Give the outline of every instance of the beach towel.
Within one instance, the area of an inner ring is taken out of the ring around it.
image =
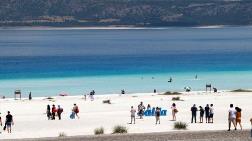
[[[75,113],[73,111],[70,115],[70,119],[75,119]]]

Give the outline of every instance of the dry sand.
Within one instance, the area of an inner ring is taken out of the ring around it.
[[[242,108],[242,122],[245,130],[251,128],[249,120],[252,116],[251,106],[252,108],[252,93],[247,92],[241,93],[221,92],[217,94],[200,92],[192,92],[190,93],[185,93],[179,96],[185,101],[173,101],[171,100],[174,96],[151,94],[144,94],[114,95],[106,95],[96,96],[94,101],[89,100],[85,101],[82,96],[55,97],[55,101],[42,100],[45,98],[35,98],[31,101],[25,99],[21,100],[5,99],[0,99],[0,109],[3,117],[8,109],[14,117],[15,124],[13,127],[13,133],[9,134],[5,132],[0,135],[0,139],[13,139],[51,137],[57,137],[60,132],[64,132],[67,136],[88,135],[92,135],[95,128],[103,126],[105,130],[105,134],[111,134],[113,126],[120,124],[126,126],[130,133],[142,133],[165,132],[183,132],[185,131],[177,131],[173,129],[174,122],[171,121],[170,108],[171,104],[175,102],[178,108],[177,121],[182,121],[188,123],[188,130],[185,132],[195,131],[206,131],[227,130],[227,116],[230,102],[231,103]],[[145,105],[150,104],[155,107],[158,106],[168,110],[168,116],[161,117],[161,125],[155,125],[155,117],[144,117],[144,119],[137,119],[135,125],[128,124],[130,117],[130,106],[138,107],[137,106],[141,100]],[[214,104],[214,124],[209,124],[205,123],[201,124],[200,123],[192,124],[190,123],[191,117],[190,107],[194,104],[204,106],[211,103]],[[62,120],[48,121],[45,113],[47,104],[61,105],[64,109]],[[71,120],[69,117],[74,102],[80,107],[80,119]],[[103,104],[102,101],[109,98],[113,104]]]

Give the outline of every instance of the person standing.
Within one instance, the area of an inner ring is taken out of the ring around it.
[[[195,124],[196,122],[196,118],[198,109],[197,108],[195,103],[192,108],[191,106],[192,117],[191,122],[192,124],[194,119]]]
[[[241,108],[237,107],[235,107],[236,113],[236,127],[237,127],[238,122],[242,131],[241,118]]]
[[[138,104],[138,114],[140,117],[140,119],[143,119],[144,112],[145,108],[143,104],[143,102],[140,102],[139,106]]]
[[[132,124],[133,120],[135,125],[135,115],[136,111],[133,107],[132,105],[131,107],[131,111],[130,109],[131,117],[131,123],[129,124]]]
[[[199,105],[200,117],[200,123],[203,123],[204,111],[204,109],[200,106]]]
[[[2,123],[1,112],[0,114],[0,127],[1,125],[0,131],[0,135],[2,132]]]
[[[176,121],[176,114],[178,111],[176,107],[176,104],[174,102],[171,107],[172,113],[172,120],[175,121]]]
[[[6,117],[5,125],[7,128],[8,133],[11,133],[12,129],[12,125],[14,125],[13,117],[10,113],[10,111],[8,111]]]
[[[210,111],[209,104],[207,104],[205,108],[205,115],[206,123],[209,123]]]
[[[228,112],[228,124],[229,126],[228,131],[230,131],[231,125],[232,122],[235,128],[236,131],[236,111],[233,106],[233,104],[230,104],[230,108]]]
[[[156,119],[156,124],[159,123],[160,125],[160,117],[161,113],[160,108],[156,107],[155,115]]]
[[[213,123],[214,110],[213,105],[214,104],[210,104],[209,113],[209,122],[212,123]]]
[[[73,106],[72,112],[74,112],[74,113],[78,118],[79,120],[79,114],[78,116],[79,110],[79,109],[77,105],[78,104],[74,104],[74,108]]]
[[[51,110],[52,116],[52,120],[55,120],[55,118],[57,110],[54,104],[52,106],[52,112]]]
[[[60,105],[58,105],[57,114],[60,121],[61,119],[61,115],[63,111],[63,108],[60,107]]]
[[[51,109],[49,104],[48,103],[46,112],[48,120],[52,119],[51,118],[51,114],[52,115],[51,113]]]

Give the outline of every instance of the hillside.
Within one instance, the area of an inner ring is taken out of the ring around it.
[[[109,26],[113,25],[122,26],[188,26],[213,25],[248,25],[252,24],[252,0],[0,0],[0,26]]]

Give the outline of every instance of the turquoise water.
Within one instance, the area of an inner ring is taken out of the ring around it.
[[[71,95],[84,94],[94,89],[97,94],[120,93],[120,89],[125,89],[127,93],[142,92],[152,92],[154,88],[160,91],[183,91],[184,86],[190,86],[194,90],[204,90],[205,83],[210,83],[219,89],[251,88],[252,80],[252,27],[246,27],[201,28],[191,28],[186,28],[139,29],[101,29],[97,30],[77,29],[50,29],[45,30],[25,29],[4,29],[0,30],[0,95],[13,96],[14,89],[21,89],[23,93],[27,95],[30,90],[34,96],[45,96],[56,95],[63,92],[68,93]],[[173,77],[173,82],[168,84],[169,77]],[[199,79],[194,79],[196,74]]]

